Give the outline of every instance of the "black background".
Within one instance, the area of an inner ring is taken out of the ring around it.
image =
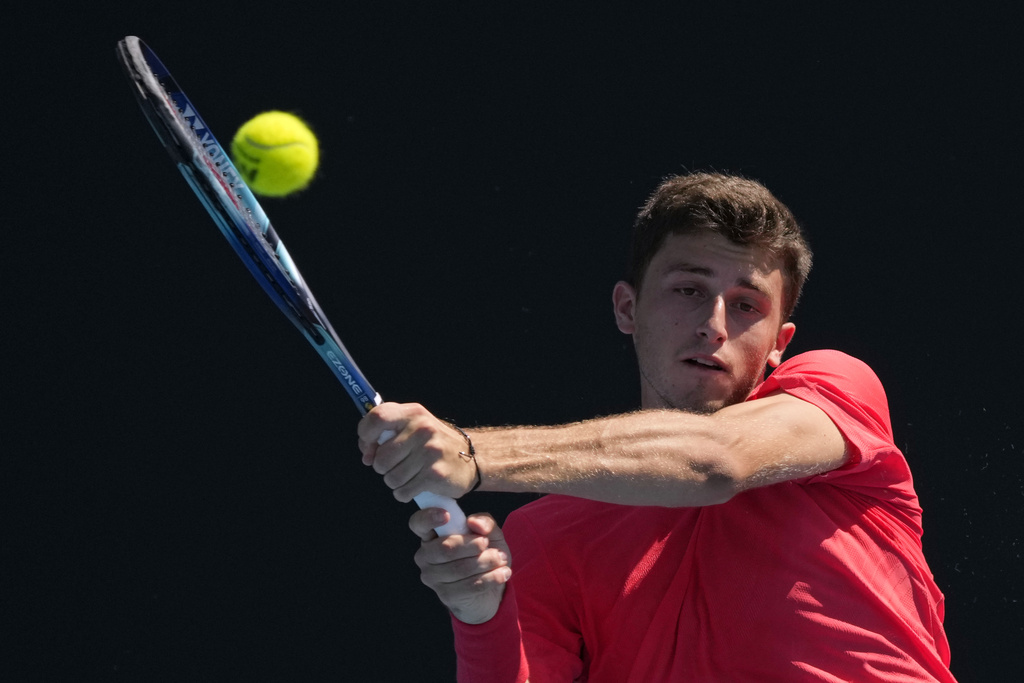
[[[871,363],[888,389],[897,441],[910,461],[925,512],[925,550],[946,601],[954,672],[962,682],[1017,679],[1024,640],[1021,578],[1024,424],[1017,399],[1021,370],[1021,60],[1012,7],[875,11],[817,3],[786,10],[748,2],[609,9],[576,2],[544,8],[489,2],[372,3],[291,12],[270,3],[111,3],[6,23],[4,320],[2,666],[5,680],[452,680],[454,666],[447,615],[417,578],[405,507],[358,460],[354,432],[358,415],[321,361],[254,283],[165,155],[139,111],[113,54],[117,39],[138,34],[160,55],[224,143],[246,118],[271,107],[295,111],[311,122],[323,145],[323,169],[309,191],[264,206],[359,365],[388,400],[417,400],[462,424],[553,423],[632,409],[639,401],[631,348],[613,326],[609,291],[622,270],[628,227],[637,207],[663,175],[688,170],[725,170],[758,178],[795,210],[817,253],[792,350],[839,347]],[[474,493],[465,506],[506,515],[523,498]]]

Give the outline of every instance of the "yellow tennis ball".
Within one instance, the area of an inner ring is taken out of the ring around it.
[[[305,188],[311,181],[317,169],[319,160],[319,150],[317,138],[305,123],[298,116],[282,111],[268,111],[255,116],[239,128],[231,144],[234,164],[254,193],[274,197],[282,197]]]

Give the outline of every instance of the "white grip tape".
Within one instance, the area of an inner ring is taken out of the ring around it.
[[[414,500],[421,509],[430,508],[441,508],[449,512],[449,521],[445,524],[434,529],[440,537],[456,534],[462,534],[469,533],[465,514],[454,499],[436,494],[429,491],[425,491],[415,496]],[[378,444],[382,444],[395,436],[394,431],[386,430],[379,437]]]

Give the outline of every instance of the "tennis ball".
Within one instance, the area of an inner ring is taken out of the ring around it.
[[[231,146],[234,164],[254,193],[272,197],[282,197],[305,188],[311,181],[318,167],[319,151],[317,138],[305,123],[298,116],[282,111],[267,111],[256,116],[242,125],[236,133]]]

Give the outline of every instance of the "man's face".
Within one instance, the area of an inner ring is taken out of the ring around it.
[[[633,336],[641,377],[641,396],[643,408],[672,408],[706,414],[745,400],[762,379],[767,365],[778,366],[796,327],[791,323],[782,323],[783,276],[778,261],[756,249],[731,243],[728,239],[710,232],[684,235],[669,235],[650,263],[638,290],[623,282],[617,283],[613,296],[618,329]]]

